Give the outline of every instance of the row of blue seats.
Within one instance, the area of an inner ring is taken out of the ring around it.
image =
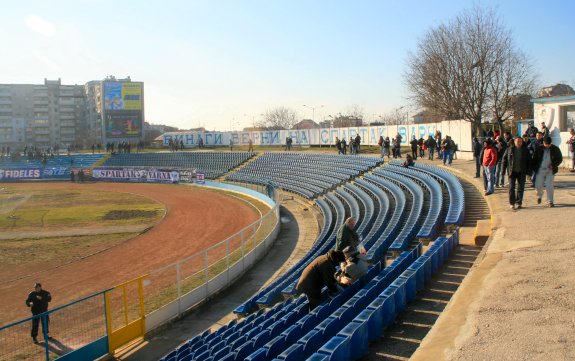
[[[424,172],[432,176],[445,185],[449,194],[449,205],[445,219],[445,224],[456,225],[461,225],[464,220],[465,199],[463,186],[457,177],[449,171],[430,165],[417,163],[413,168],[419,171]]]
[[[363,177],[368,181],[380,188],[386,190],[393,201],[392,213],[386,223],[385,228],[378,236],[367,240],[365,244],[368,252],[366,257],[368,261],[373,262],[382,258],[389,247],[401,229],[403,219],[408,212],[406,196],[402,189],[394,183],[378,175],[372,174],[368,174]]]
[[[372,193],[365,190],[353,184],[349,183],[344,185],[344,190],[352,194],[359,202],[360,207],[362,211],[361,217],[363,220],[362,224],[358,226],[356,230],[359,236],[363,238],[366,234],[368,230],[370,230],[374,223],[377,215],[375,211],[380,208],[374,203],[375,196],[370,194]]]
[[[13,169],[22,168],[43,168],[60,167],[64,166],[66,167],[70,166],[86,168],[90,167],[95,163],[101,159],[104,155],[100,154],[79,154],[75,155],[63,155],[51,157],[48,157],[46,164],[43,164],[41,159],[35,159],[21,158],[15,162],[11,158],[5,157],[0,161],[0,166],[3,168],[9,168]]]
[[[360,187],[366,191],[371,192],[375,201],[374,204],[374,210],[373,221],[369,230],[364,236],[365,244],[372,244],[371,240],[380,236],[384,230],[391,213],[389,199],[387,193],[381,188],[370,182],[363,179],[356,179],[355,181],[356,185]]]
[[[419,181],[427,190],[429,194],[429,199],[428,212],[424,222],[415,238],[433,238],[436,236],[438,228],[444,221],[441,217],[443,210],[443,192],[441,186],[437,180],[427,174],[418,171],[411,168],[397,167],[392,167],[394,172],[399,173],[411,178],[415,181]]]
[[[147,153],[141,154],[129,153],[131,154],[124,153],[111,156],[104,164],[104,166],[119,167],[124,167],[128,166],[135,167],[167,167],[196,169],[196,170],[204,173],[206,178],[211,179],[216,178],[230,171],[254,156],[253,152],[231,152],[227,153],[221,152],[181,152],[177,153]]]
[[[298,339],[288,340],[280,335],[259,349],[255,350],[246,360],[270,360],[276,357],[282,358],[282,356],[291,354],[293,345],[299,345],[297,355],[298,359],[304,360],[319,349],[321,345],[341,330],[369,304],[374,297],[413,262],[421,252],[421,244],[412,250],[404,253],[399,257],[388,267],[382,270],[379,262],[371,268],[365,276],[334,298],[318,307],[319,311],[314,315],[310,314],[305,316],[292,327],[297,329],[299,335]]]
[[[377,170],[373,173],[391,181],[403,188],[412,200],[411,204],[410,211],[402,228],[388,249],[402,251],[407,248],[418,232],[422,223],[422,217],[421,217],[424,199],[424,194],[422,188],[408,177],[389,171],[386,168]]]
[[[384,329],[392,323],[396,316],[405,310],[406,304],[414,299],[417,293],[437,270],[458,243],[458,235],[457,230],[450,238],[438,238],[423,256],[419,257],[422,246],[420,242],[413,250],[403,252],[391,265],[380,271],[379,264],[371,268],[367,275],[333,299],[307,314],[307,301],[303,295],[294,301],[288,300],[265,312],[261,311],[248,317],[241,322],[232,321],[214,333],[207,331],[182,345],[162,359],[162,361],[215,360],[233,361],[240,360],[270,360],[276,358],[280,360],[302,360],[310,357],[343,360],[355,360],[366,355],[368,351],[368,343],[380,337]],[[360,284],[365,286],[358,291]]]
[[[369,351],[369,343],[380,338],[386,327],[390,326],[397,315],[405,310],[407,304],[415,299],[417,291],[422,290],[425,285],[453,251],[459,242],[458,230],[448,238],[438,238],[424,254],[416,260],[357,316],[343,329],[321,346],[318,351],[310,356],[307,360],[358,360],[367,355]],[[277,359],[286,361],[291,360],[302,360],[296,353],[302,351],[296,346],[280,355]],[[265,359],[252,359],[253,361]]]
[[[306,297],[300,298],[279,303],[268,311],[261,310],[257,313],[253,314],[238,322],[233,320],[213,333],[208,329],[204,333],[193,338],[181,345],[162,359],[166,361],[201,360],[213,356],[218,359],[229,353],[238,349],[248,342],[252,341],[259,345],[264,345],[268,333],[276,335],[294,322],[308,313],[309,306]]]
[[[320,194],[318,194],[319,190],[310,190],[308,185],[303,186],[298,182],[284,179],[267,175],[258,177],[259,176],[250,175],[238,172],[234,172],[226,176],[225,180],[232,182],[239,182],[255,184],[262,184],[262,182],[272,182],[279,187],[287,191],[295,193],[305,198],[310,199],[314,198]]]

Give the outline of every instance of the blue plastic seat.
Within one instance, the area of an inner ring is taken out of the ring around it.
[[[281,360],[289,361],[293,361],[302,360],[301,356],[303,351],[303,346],[297,343],[292,345],[278,356],[277,358]]]
[[[368,327],[367,323],[363,322],[357,322],[353,321],[346,325],[338,334],[338,336],[345,337],[349,338],[350,342],[351,349],[350,354],[350,360],[357,360],[365,356],[369,353],[369,342]]]
[[[318,353],[328,355],[330,360],[350,360],[351,350],[351,343],[349,338],[345,337],[338,336],[334,336],[323,346],[319,349]]]

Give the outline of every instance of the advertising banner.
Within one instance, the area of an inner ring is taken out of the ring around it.
[[[200,172],[196,173],[196,183],[199,184],[205,184],[205,177],[204,173],[198,173]]]
[[[182,171],[174,169],[134,168],[95,168],[92,173],[92,175],[95,179],[109,181],[133,182],[154,183],[179,183],[185,181],[190,182],[193,175],[193,171]]]
[[[122,137],[139,137],[142,132],[142,120],[141,111],[112,111],[112,110],[105,113],[105,130],[107,138]]]
[[[138,82],[104,82],[104,110],[142,110],[142,83]]]
[[[384,126],[370,126],[335,128],[305,129],[249,131],[243,132],[195,132],[189,131],[165,133],[163,137],[163,146],[168,146],[170,141],[183,142],[185,147],[192,147],[198,144],[200,138],[205,146],[229,146],[230,144],[248,146],[250,139],[254,145],[277,146],[285,146],[287,137],[292,138],[292,149],[301,146],[326,146],[335,145],[336,137],[341,140],[346,139],[347,142],[358,135],[360,136],[362,145],[377,145],[380,136],[394,138],[399,134],[401,138],[401,144],[407,146],[414,135],[418,140],[421,136],[426,139],[429,135],[433,136],[436,131],[440,131],[443,139],[447,134],[451,136],[458,145],[460,150],[471,151],[471,123],[461,120],[434,123]]]
[[[0,168],[0,181],[24,180],[27,179],[38,179],[42,178],[42,168],[35,168],[17,169],[19,168],[13,169],[12,168],[4,169]]]

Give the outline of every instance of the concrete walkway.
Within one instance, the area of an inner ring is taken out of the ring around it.
[[[214,331],[236,317],[233,313],[233,309],[278,277],[283,274],[294,264],[307,253],[318,235],[318,214],[312,209],[310,204],[298,202],[288,195],[282,203],[281,214],[282,227],[279,235],[274,245],[260,263],[238,280],[235,284],[189,314],[150,335],[143,341],[123,350],[116,355],[116,360],[155,361],[173,350],[182,343],[209,328]]]
[[[575,295],[575,240],[573,222],[575,218],[575,175],[568,173],[558,173],[555,179],[555,208],[547,208],[544,195],[542,205],[537,205],[535,190],[528,185],[524,197],[523,210],[513,210],[509,208],[507,188],[499,189],[487,198],[492,214],[492,234],[477,261],[411,360],[575,360]],[[472,181],[482,191],[482,179],[469,178],[475,174],[475,162],[462,160],[453,162],[452,170],[460,176]]]

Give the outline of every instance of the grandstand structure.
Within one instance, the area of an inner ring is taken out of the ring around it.
[[[0,168],[9,169],[19,169],[42,168],[68,167],[81,168],[89,168],[105,156],[102,154],[75,154],[73,155],[59,155],[51,157],[47,157],[45,163],[40,159],[37,158],[21,157],[17,159],[13,159],[10,157],[0,157]]]
[[[240,317],[214,332],[207,331],[190,339],[163,357],[160,361],[189,360],[328,360],[356,360],[368,354],[369,342],[376,340],[414,298],[458,244],[459,236],[457,226],[464,222],[464,188],[455,176],[441,168],[423,165],[407,168],[396,162],[382,166],[379,158],[293,153],[265,153],[225,176],[225,181],[257,184],[263,180],[271,180],[285,191],[293,193],[315,204],[323,216],[323,225],[315,242],[307,254],[289,270],[233,310]],[[306,297],[296,295],[295,286],[303,270],[313,259],[333,248],[338,227],[350,216],[358,218],[356,229],[368,251],[369,270],[367,274],[335,297],[330,299],[324,289],[325,301],[310,313]]]
[[[464,222],[465,197],[462,184],[451,172],[422,163],[405,169],[398,161],[382,165],[382,158],[288,152],[273,152],[258,154],[251,152],[173,152],[167,153],[114,154],[103,161],[102,167],[135,167],[189,169],[204,173],[207,179],[218,179],[230,183],[262,185],[273,183],[284,191],[300,197],[317,208],[323,220],[317,239],[304,257],[265,287],[234,309],[237,318],[214,332],[207,330],[199,335],[191,335],[187,341],[163,357],[160,361],[223,360],[328,360],[356,360],[369,353],[369,342],[376,340],[426,285],[459,242],[458,226]],[[370,265],[368,273],[331,299],[324,289],[324,303],[310,312],[306,296],[298,296],[294,287],[305,267],[317,257],[334,247],[338,229],[350,215],[357,219],[356,230],[367,250],[367,259]],[[74,164],[79,167],[80,158],[75,156]],[[101,159],[94,157],[91,165]]]
[[[254,156],[254,152],[231,152],[227,153],[219,152],[171,152],[169,153],[123,153],[113,155],[106,160],[103,165],[105,167],[147,167],[160,168],[193,169],[204,174],[206,179],[215,179],[221,176],[242,164]]]

